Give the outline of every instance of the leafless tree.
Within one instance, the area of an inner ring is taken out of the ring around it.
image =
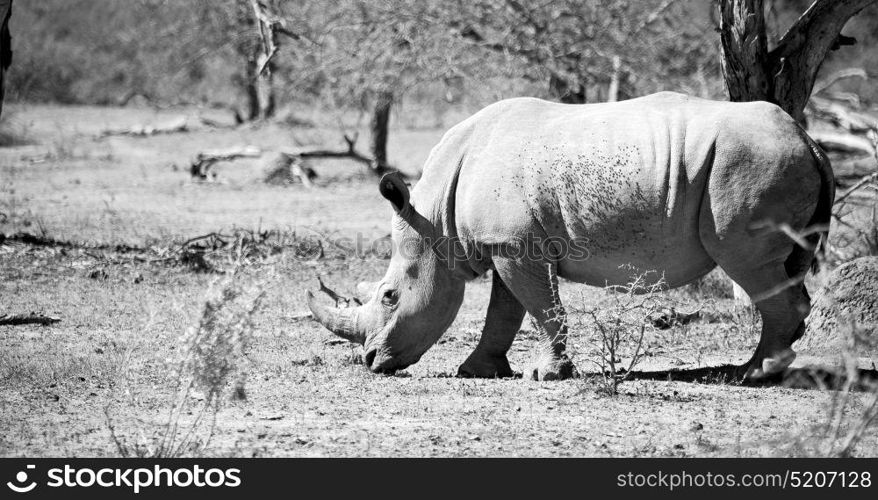
[[[819,70],[828,53],[843,46],[854,44],[856,40],[841,34],[842,29],[848,20],[876,0],[815,0],[773,47],[769,47],[766,31],[765,2],[761,0],[720,0],[719,6],[723,72],[730,99],[734,101],[747,101],[762,100],[776,103],[799,121],[803,121],[805,107],[810,97]]]
[[[5,74],[9,67],[12,61],[11,38],[8,25],[11,14],[12,0],[0,0],[0,19],[2,19],[2,26],[0,26],[0,113],[2,113],[2,107],[5,90]]]
[[[691,22],[693,13],[685,11],[685,7],[700,11],[696,16],[706,17],[698,5],[684,6],[679,0],[660,0],[603,2],[575,0],[561,0],[550,2],[520,2],[516,0],[459,0],[449,14],[450,23],[460,36],[474,45],[519,62],[522,67],[521,77],[545,82],[550,96],[567,103],[623,99],[672,84],[679,74],[689,75],[714,63],[714,48],[710,42],[709,26]]]

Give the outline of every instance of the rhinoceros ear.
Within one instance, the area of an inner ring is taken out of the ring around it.
[[[405,212],[409,205],[410,194],[408,188],[399,172],[394,172],[383,175],[379,185],[379,190],[383,197],[389,201],[397,212]]]
[[[410,204],[410,192],[399,171],[383,175],[379,185],[379,189],[383,197],[389,201],[401,219],[410,225],[417,233],[426,238],[434,238],[437,236],[435,228],[432,223],[416,211],[415,207]]]

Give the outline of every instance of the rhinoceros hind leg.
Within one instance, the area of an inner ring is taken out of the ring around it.
[[[784,232],[765,227],[764,221],[770,221],[777,226],[786,225],[794,229],[805,227],[810,216],[807,210],[794,211],[788,208],[806,206],[813,193],[805,189],[794,189],[787,185],[779,187],[756,184],[736,184],[721,176],[711,178],[711,187],[702,204],[699,222],[700,238],[707,253],[749,296],[755,307],[759,310],[762,321],[761,337],[754,354],[743,370],[745,380],[759,380],[783,373],[796,357],[790,345],[802,333],[802,323],[810,311],[810,302],[801,280],[802,266],[795,263],[787,269],[795,244]],[[750,202],[750,210],[740,210]]]
[[[524,308],[537,322],[541,339],[541,350],[536,366],[533,370],[533,378],[537,380],[557,380],[578,377],[577,370],[566,354],[567,325],[566,314],[558,296],[558,282],[555,264],[539,260],[516,261],[509,259],[495,259],[495,270]]]
[[[810,304],[802,284],[788,278],[781,263],[754,269],[744,273],[734,270],[725,270],[751,297],[762,318],[762,331],[759,343],[753,356],[744,368],[744,379],[754,381],[782,374],[795,359],[796,355],[790,346],[801,334],[804,319],[810,311]]]
[[[525,315],[525,309],[503,282],[499,275],[494,270],[491,295],[484,327],[478,345],[458,370],[458,377],[494,378],[499,377],[511,377],[513,373],[508,361],[506,354],[510,347]]]

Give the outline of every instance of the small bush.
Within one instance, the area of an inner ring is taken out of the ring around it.
[[[216,417],[225,399],[246,399],[245,376],[242,366],[246,360],[245,352],[252,339],[253,319],[260,307],[264,294],[259,285],[245,286],[237,278],[235,273],[229,273],[225,280],[211,291],[205,301],[198,323],[186,331],[180,338],[180,356],[174,368],[174,387],[166,420],[158,428],[138,418],[138,439],[133,439],[118,432],[109,407],[105,408],[106,422],[117,450],[122,457],[150,457],[159,458],[178,457],[188,453],[199,454],[207,448],[214,433]],[[125,359],[128,394],[133,395],[138,389],[134,387],[127,369],[130,359],[130,352]],[[128,402],[133,406],[138,403],[132,395]],[[148,435],[143,428],[151,429]],[[184,419],[183,415],[193,415]]]
[[[650,271],[632,277],[628,285],[605,288],[606,297],[599,306],[586,311],[586,316],[591,319],[592,330],[595,334],[592,341],[595,355],[589,360],[599,368],[603,392],[609,395],[618,395],[618,385],[629,378],[633,369],[642,360],[644,334],[651,323],[649,318],[662,310],[661,292],[667,288],[663,277],[653,281],[648,278]]]

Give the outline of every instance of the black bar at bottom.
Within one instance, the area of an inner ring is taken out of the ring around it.
[[[841,493],[846,498],[878,498],[878,459],[231,459],[14,459],[0,459],[0,498],[67,498],[86,494],[90,498],[240,498],[244,495],[310,497],[316,494],[328,498],[343,495],[357,497],[412,497],[444,495],[467,497],[502,498],[506,496],[544,498],[564,494],[585,498],[597,495],[634,495],[638,498],[701,498],[723,492],[772,497]]]

